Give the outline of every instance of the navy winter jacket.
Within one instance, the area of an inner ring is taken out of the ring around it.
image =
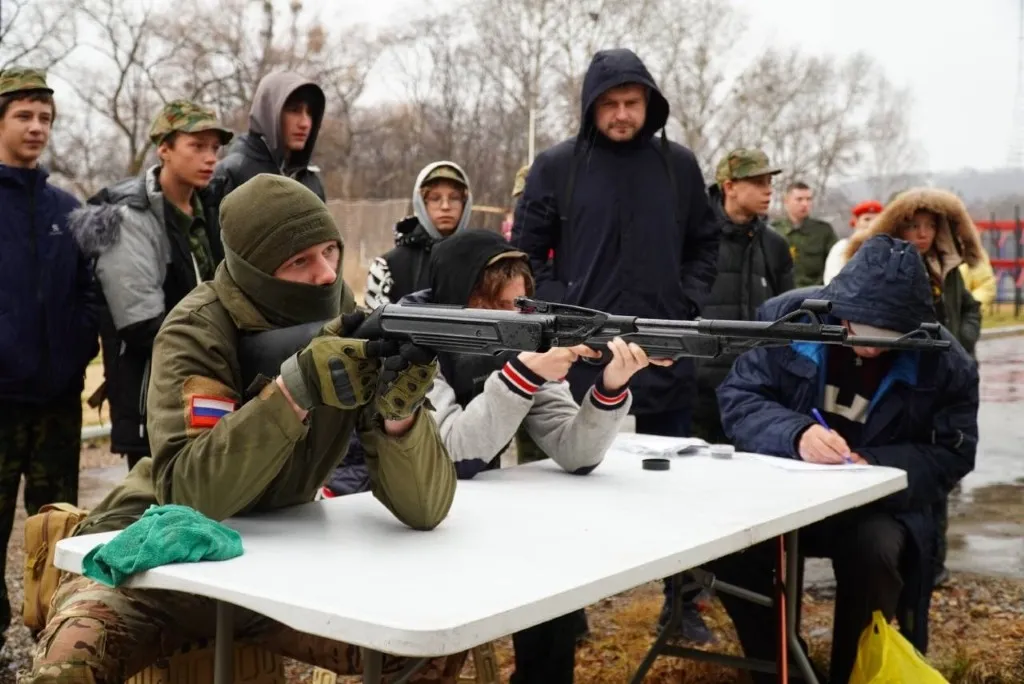
[[[598,51],[585,76],[581,97],[581,124],[578,135],[543,152],[534,161],[516,211],[511,241],[530,256],[539,299],[596,308],[611,313],[679,320],[697,317],[716,277],[719,231],[709,203],[701,172],[692,151],[663,137],[670,107],[639,57],[627,49]],[[594,128],[593,106],[600,95],[611,88],[632,83],[646,85],[650,94],[645,123],[640,133],[630,142],[614,143]],[[633,378],[634,414],[655,413],[692,405],[694,365],[684,359],[669,369],[651,367]],[[576,400],[580,402],[600,370],[579,364],[568,376]],[[553,269],[546,266],[550,249],[554,249]],[[571,188],[571,198],[566,205],[567,188]]]
[[[67,227],[68,214],[79,205],[75,197],[47,183],[48,173],[42,169],[25,169],[0,165],[0,401],[41,404],[63,395],[82,391],[85,367],[98,352],[98,292],[89,267]]]
[[[978,431],[979,380],[976,364],[945,327],[941,337],[953,341],[949,351],[899,352],[888,373],[872,400],[860,442],[848,445],[871,464],[898,468],[907,472],[908,488],[871,505],[890,512],[907,528],[912,544],[904,565],[905,586],[902,604],[920,618],[902,626],[909,637],[922,652],[927,646],[927,608],[935,572],[936,512],[954,485],[974,468]],[[815,422],[810,409],[822,407],[828,345],[797,342],[787,347],[759,348],[742,354],[717,392],[723,427],[739,450],[799,459],[797,447],[800,434]],[[869,239],[842,272],[824,288],[802,288],[766,301],[758,311],[759,320],[774,320],[796,309],[805,298],[831,300],[833,322],[847,320],[906,333],[922,322],[934,322],[932,298],[922,260],[913,245],[884,235]]]

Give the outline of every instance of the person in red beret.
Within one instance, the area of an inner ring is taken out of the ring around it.
[[[872,221],[883,211],[883,205],[875,200],[866,200],[854,206],[851,211],[850,225],[856,233],[870,226]],[[827,257],[824,269],[823,280],[826,285],[843,267],[847,260],[845,254],[849,241],[849,237],[839,240],[831,249]]]

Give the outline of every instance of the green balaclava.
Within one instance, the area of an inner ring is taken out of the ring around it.
[[[259,174],[227,194],[220,205],[220,220],[225,259],[214,280],[219,284],[228,279],[251,301],[272,326],[284,327],[334,318],[341,314],[344,283],[340,275],[331,285],[317,286],[286,281],[274,277],[273,273],[288,259],[309,247],[333,240],[341,244],[340,233],[324,202],[302,184],[288,177],[272,174]]]

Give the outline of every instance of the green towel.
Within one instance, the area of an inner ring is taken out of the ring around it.
[[[203,515],[190,507],[179,505],[152,505],[142,516],[107,543],[98,546],[89,551],[83,560],[83,575],[107,586],[116,587],[134,574],[168,564],[190,562],[227,560],[242,555],[243,549],[240,535],[235,531]]]

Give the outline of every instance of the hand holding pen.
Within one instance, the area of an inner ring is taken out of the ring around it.
[[[824,464],[833,464],[852,463],[851,450],[843,438],[837,433],[830,429],[819,411],[815,408],[810,411],[819,424],[810,426],[800,437],[798,448],[799,454],[802,459],[809,462]]]

